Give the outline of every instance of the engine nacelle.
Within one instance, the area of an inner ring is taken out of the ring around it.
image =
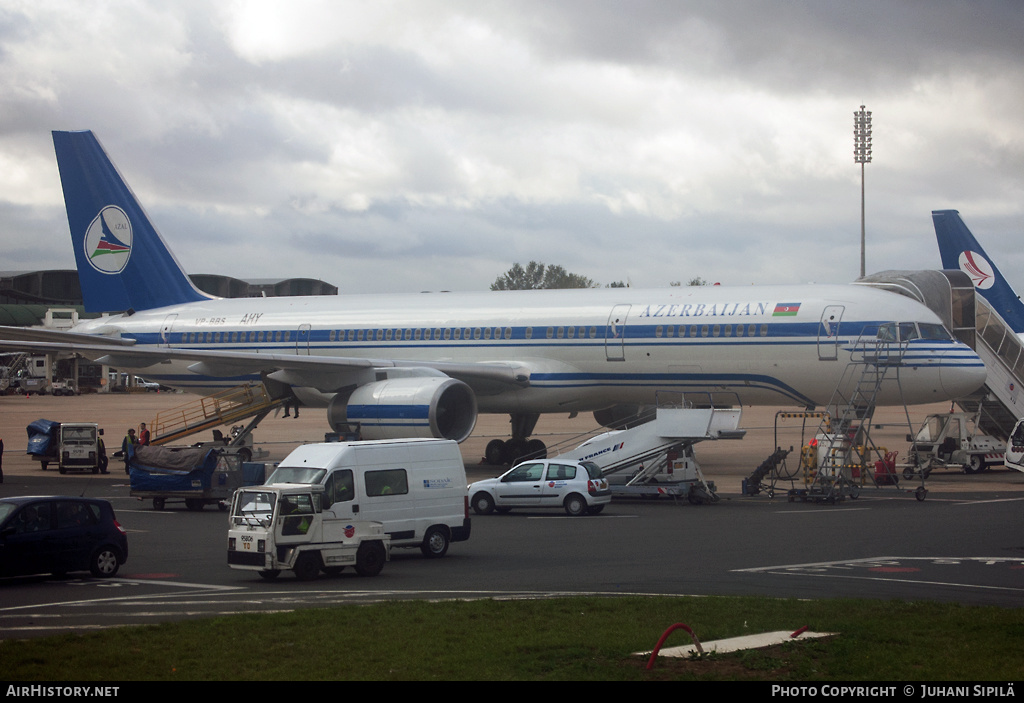
[[[336,395],[328,407],[328,422],[335,431],[343,431],[342,424],[359,424],[362,439],[390,439],[412,437],[443,438],[462,442],[472,433],[477,417],[477,405],[474,393],[466,383],[447,377],[406,377],[373,382],[358,387],[348,396]]]

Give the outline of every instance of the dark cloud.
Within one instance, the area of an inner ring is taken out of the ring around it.
[[[859,172],[852,162],[852,111],[863,102],[875,113],[875,161],[868,166],[869,269],[937,265],[929,211],[958,208],[990,249],[1014,257],[1021,230],[1024,151],[1022,64],[1019,45],[1024,17],[1015,3],[905,0],[901,2],[743,2],[422,0],[392,5],[334,3],[289,5],[126,2],[88,8],[41,0],[0,10],[0,215],[0,242],[11,261],[67,266],[71,260],[49,130],[93,128],[189,271],[218,271],[243,278],[309,275],[355,291],[485,288],[515,261],[544,260],[599,281],[660,285],[697,276],[726,283],[850,280],[859,268]],[[26,231],[46,240],[47,247],[25,247]]]

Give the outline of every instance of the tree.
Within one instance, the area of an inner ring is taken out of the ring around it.
[[[517,262],[503,275],[498,277],[491,286],[491,290],[499,291],[504,290],[561,289],[568,288],[590,288],[595,286],[594,282],[590,279],[580,275],[567,272],[562,266],[554,265],[548,266],[542,263],[531,261],[525,268]]]

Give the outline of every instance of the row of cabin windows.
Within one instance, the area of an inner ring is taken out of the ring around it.
[[[445,328],[385,329],[331,330],[329,334],[329,341],[401,341],[477,339],[512,339],[512,331],[510,327],[488,327],[486,328]],[[527,336],[529,339],[530,333],[528,328]]]
[[[195,343],[251,343],[274,342],[288,342],[291,338],[290,331],[279,331],[217,332],[198,332],[182,334],[182,343],[188,344]]]
[[[330,330],[329,341],[355,342],[372,341],[469,340],[512,339],[511,327],[463,328],[367,329]],[[655,330],[655,337],[732,337],[742,337],[767,336],[767,325],[697,325],[687,326],[658,326]],[[182,343],[241,343],[290,342],[292,338],[290,330],[278,331],[191,332],[182,334]],[[545,334],[547,339],[597,339],[598,327],[567,327],[548,327]],[[526,327],[524,334],[525,339],[533,339],[533,327]]]
[[[683,325],[678,326],[656,327],[655,336],[659,338],[677,336],[681,338],[687,336],[692,338],[709,336],[716,337],[732,337],[734,333],[736,337],[744,337],[767,336],[768,328],[766,324],[759,325],[753,324],[746,326],[740,324],[734,325],[693,325],[689,326],[687,335],[687,326]]]

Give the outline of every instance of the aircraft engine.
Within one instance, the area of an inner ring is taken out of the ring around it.
[[[461,442],[471,434],[477,418],[477,405],[474,393],[466,383],[447,377],[406,377],[373,382],[358,387],[347,397],[342,394],[335,395],[328,407],[328,422],[335,431],[344,431],[343,425],[359,424],[361,437],[366,440],[420,437],[452,439]]]

